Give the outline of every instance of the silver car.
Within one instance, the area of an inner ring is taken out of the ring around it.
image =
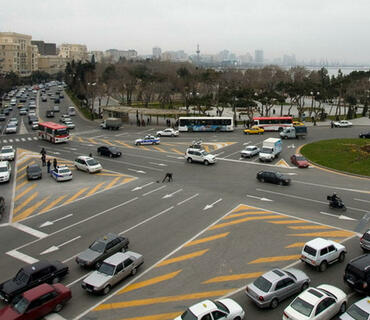
[[[142,255],[131,251],[128,251],[124,253],[119,252],[110,257],[103,261],[103,262],[99,269],[91,274],[83,280],[82,284],[82,288],[89,292],[94,293],[100,293],[105,294],[109,293],[112,287],[116,284],[124,279],[130,275],[135,275],[139,267],[143,264],[144,260]]]
[[[247,146],[246,148],[241,151],[241,157],[245,157],[244,158],[248,157],[250,158],[254,156],[259,154],[260,150],[257,146]]]
[[[246,286],[246,294],[258,307],[263,308],[269,307],[273,309],[277,307],[280,302],[285,299],[308,288],[309,287],[310,279],[303,271],[291,268],[286,270],[274,269],[264,274],[258,278],[250,285]]]
[[[360,239],[360,245],[363,250],[363,251],[367,252],[370,251],[370,229],[368,229],[363,235]]]

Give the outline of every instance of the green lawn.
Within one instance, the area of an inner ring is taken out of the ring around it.
[[[306,145],[301,149],[301,153],[308,159],[320,165],[342,171],[361,175],[370,176],[370,143],[368,139],[361,139],[343,139],[325,140],[316,142]]]

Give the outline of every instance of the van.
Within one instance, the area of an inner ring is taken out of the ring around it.
[[[68,109],[68,115],[73,116],[77,115],[76,114],[76,111],[74,107],[70,106]]]
[[[366,254],[353,259],[347,264],[343,278],[346,284],[357,292],[369,295],[370,293],[370,254]]]

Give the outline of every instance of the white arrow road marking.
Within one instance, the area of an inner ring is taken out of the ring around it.
[[[263,198],[259,197],[250,195],[247,195],[247,197],[258,199],[262,201],[274,201],[272,200],[267,198],[261,197]]]
[[[53,252],[58,250],[65,245],[66,245],[82,237],[80,236],[78,236],[65,242],[61,244],[54,246],[54,245],[40,253],[40,255],[42,255]]]
[[[180,205],[198,196],[200,194],[198,193],[194,195],[176,204],[179,205]]]
[[[146,172],[141,170],[137,170],[129,168],[126,170],[137,172],[135,173],[140,173],[145,174]]]
[[[168,158],[179,159],[184,159],[184,156],[177,156],[179,157],[171,156],[167,155]]]
[[[73,216],[72,212],[71,214],[69,214],[65,216],[55,220],[51,221],[47,221],[44,223],[40,225],[40,229],[41,228],[52,225],[56,222],[63,220],[69,217]]]
[[[361,199],[354,198],[354,200],[363,202],[370,203],[370,201]]]
[[[347,216],[341,215],[332,214],[324,212],[320,212],[320,213],[328,216],[332,216],[337,218],[341,220],[344,220],[357,221],[357,219],[351,218]]]
[[[63,148],[68,150],[75,151],[79,149],[75,148],[69,147],[65,147]]]
[[[162,189],[166,187],[165,185],[163,186],[162,186],[158,188],[155,189],[143,194],[143,196],[145,196],[154,192]]]
[[[287,147],[289,148],[295,148],[295,146],[296,145],[292,144]]]
[[[157,165],[160,166],[168,166],[166,164],[160,163],[148,162],[151,164]]]
[[[214,155],[216,156],[217,157],[224,153],[224,151],[221,152]]]
[[[60,152],[50,151],[49,150],[50,153],[58,155],[61,154]]]
[[[143,188],[152,184],[154,183],[152,182],[149,183],[142,186],[135,187],[135,188],[131,190],[134,191],[135,191],[143,189]]]
[[[290,176],[297,175],[297,173],[284,173],[284,175],[289,175]],[[293,168],[295,168],[294,166]]]
[[[184,189],[180,189],[172,193],[164,195],[162,198],[163,199],[172,197],[173,195],[177,193],[182,191]]]
[[[248,145],[252,142],[250,141],[243,143],[243,145]]]
[[[209,205],[206,205],[203,209],[203,210],[207,210],[211,208],[216,204],[221,201],[222,201],[222,198],[221,198],[217,200],[213,203]]]

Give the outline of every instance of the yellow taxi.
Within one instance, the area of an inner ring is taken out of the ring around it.
[[[253,127],[244,130],[244,133],[247,134],[262,134],[264,133],[264,129],[257,126],[251,126]]]
[[[293,121],[293,126],[304,126],[304,123],[299,121]]]

